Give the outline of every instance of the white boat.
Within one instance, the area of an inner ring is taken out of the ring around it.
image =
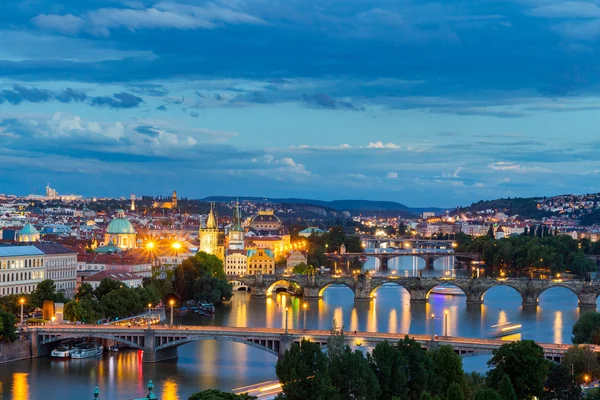
[[[465,296],[465,294],[461,289],[456,286],[449,284],[441,284],[432,289],[431,293],[434,294],[446,295],[453,296]]]
[[[103,354],[103,347],[95,342],[90,344],[86,344],[82,345],[78,348],[71,354],[71,358],[75,359],[79,359],[93,357]]]
[[[521,331],[522,325],[517,323],[506,322],[506,323],[497,324],[491,326],[492,329],[488,332],[488,336],[493,337],[501,337],[518,333]]]
[[[71,354],[77,350],[77,348],[68,346],[69,345],[61,345],[51,351],[51,357],[62,358],[67,358],[71,357]]]

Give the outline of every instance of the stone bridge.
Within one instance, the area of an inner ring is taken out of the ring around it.
[[[400,257],[415,257],[423,259],[425,262],[425,269],[430,270],[434,268],[434,262],[435,260],[447,257],[452,257],[466,259],[473,261],[481,261],[481,256],[476,253],[458,253],[451,250],[443,251],[445,250],[401,250],[390,252],[347,253],[343,254],[330,253],[326,254],[327,260],[334,260],[339,262],[346,263],[351,260],[367,257],[377,258],[380,262],[380,269],[384,270],[388,269],[389,260]]]
[[[105,325],[57,325],[55,326],[29,327],[27,331],[30,339],[32,357],[46,356],[62,340],[76,338],[94,338],[110,340],[143,351],[142,362],[157,362],[178,357],[177,348],[182,345],[201,340],[223,340],[241,343],[255,347],[280,357],[292,344],[307,339],[325,346],[330,333],[328,330],[286,330],[278,328],[216,327],[202,326],[133,328]],[[488,354],[508,341],[496,339],[485,339],[421,335],[407,335],[420,343],[426,349],[442,345],[450,345],[458,355],[464,356]],[[374,347],[377,343],[386,341],[394,343],[405,338],[407,334],[360,332],[345,332],[346,343],[353,345]],[[559,362],[570,346],[561,344],[537,343],[543,347],[546,358]],[[600,351],[600,346],[592,346],[594,351]]]
[[[270,295],[279,288],[287,289],[294,288],[305,298],[314,299],[322,297],[325,290],[332,285],[341,285],[349,287],[354,293],[355,300],[369,300],[374,297],[378,288],[385,284],[395,284],[404,288],[410,295],[411,302],[427,302],[431,292],[437,285],[448,284],[458,287],[465,293],[467,304],[482,304],[486,292],[493,287],[502,286],[513,288],[521,295],[523,306],[537,305],[539,297],[545,290],[554,287],[565,287],[574,293],[578,298],[580,306],[596,307],[596,301],[600,293],[600,281],[566,280],[518,279],[505,279],[483,278],[479,279],[461,278],[407,277],[380,277],[360,274],[351,276],[315,275],[251,275],[234,278],[247,286],[254,297],[262,297]]]

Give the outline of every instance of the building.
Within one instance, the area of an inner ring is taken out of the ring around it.
[[[248,272],[248,259],[246,250],[228,250],[227,254],[225,258],[225,271],[226,275],[246,275]]]
[[[274,274],[275,270],[275,263],[274,254],[272,250],[268,249],[253,249],[248,251],[247,255],[248,271],[249,274]]]
[[[40,240],[40,233],[32,224],[28,222],[21,230],[17,232],[16,239],[19,242],[36,242]]]
[[[219,246],[219,234],[220,234],[213,205],[212,203],[210,210],[204,229],[200,224],[199,233],[199,251],[200,251],[215,255],[222,259],[224,258],[224,251],[223,247]]]
[[[282,227],[282,223],[280,219],[275,215],[273,210],[265,210],[263,211],[258,211],[258,214],[254,216],[251,220],[250,224],[250,228],[257,231],[275,231],[279,232]]]
[[[307,264],[307,257],[299,250],[293,250],[287,258],[286,266],[289,268],[294,267],[299,264]]]
[[[148,254],[138,250],[131,250],[122,252],[108,253],[87,253],[78,255],[78,276],[81,277],[89,276],[97,272],[104,271],[124,271],[136,274],[142,277],[151,277],[153,272],[153,259]]]
[[[135,249],[137,244],[136,241],[137,234],[131,222],[126,218],[123,209],[118,209],[116,217],[109,224],[106,231],[104,244],[105,246],[111,244],[122,249]]]
[[[122,283],[126,286],[131,288],[140,287],[142,284],[142,277],[131,272],[116,270],[111,271],[105,271],[99,272],[84,279],[84,281],[88,283],[95,289],[97,288],[103,279],[111,279]]]
[[[39,249],[32,245],[25,246],[0,246],[0,295],[19,294],[28,294],[35,290],[36,286],[45,278],[44,253]]]
[[[241,224],[241,217],[240,213],[239,204],[236,203],[236,206],[234,212],[232,224],[228,233],[228,250],[244,250],[244,230]]]
[[[63,292],[67,297],[71,298],[75,295],[77,279],[77,267],[78,269],[77,259],[78,253],[74,250],[57,243],[45,242],[47,243],[37,243],[33,245],[44,253],[45,279],[52,279],[55,283],[57,291]]]
[[[309,237],[313,235],[320,236],[326,232],[317,227],[309,227],[299,232],[298,235],[304,237]]]
[[[171,201],[156,201],[153,203],[153,207],[156,208],[170,209],[174,209],[178,207],[177,198],[177,194],[175,190],[174,190],[172,194],[172,196]]]

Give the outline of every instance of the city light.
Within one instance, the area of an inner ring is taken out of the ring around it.
[[[176,250],[180,250],[182,248],[182,244],[179,242],[175,242],[172,244],[172,248]]]
[[[146,249],[149,250],[150,250],[154,249],[155,245],[154,242],[147,242],[145,246]]]
[[[171,306],[174,306],[175,302],[174,298],[173,300],[172,298],[169,302],[170,307]]]

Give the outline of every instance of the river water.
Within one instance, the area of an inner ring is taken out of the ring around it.
[[[376,299],[369,302],[355,302],[351,290],[344,287],[329,287],[321,300],[308,302],[305,312],[302,300],[281,293],[265,299],[253,299],[245,292],[236,293],[229,303],[218,307],[216,316],[209,318],[192,315],[175,316],[176,324],[251,327],[285,327],[285,308],[289,307],[289,328],[330,329],[333,318],[347,330],[405,333],[431,333],[431,314],[434,314],[433,325],[436,334],[443,334],[443,314],[448,313],[448,336],[486,337],[491,325],[504,322],[520,322],[523,326],[521,334],[509,338],[532,339],[543,342],[570,343],[572,326],[580,314],[576,296],[566,288],[551,288],[541,295],[538,308],[522,308],[520,295],[512,289],[501,286],[491,289],[485,296],[483,305],[467,306],[464,296],[432,295],[428,304],[410,304],[408,292],[395,285],[384,285],[378,290]],[[142,364],[140,352],[132,350],[123,350],[117,353],[105,353],[101,359],[55,360],[48,357],[0,365],[0,398],[13,400],[62,399],[92,399],[95,385],[100,386],[100,399],[123,400],[146,396],[145,386],[151,378],[156,386],[155,391],[161,400],[186,400],[192,392],[209,388],[220,388],[225,390],[276,379],[275,370],[276,357],[260,350],[243,344],[223,341],[203,341],[180,346],[178,359],[155,364]],[[464,358],[465,369],[484,371],[487,356]],[[413,268],[390,262],[390,270],[396,268],[398,275]],[[446,274],[442,267],[429,274]],[[377,266],[367,264],[367,268],[377,270]]]

